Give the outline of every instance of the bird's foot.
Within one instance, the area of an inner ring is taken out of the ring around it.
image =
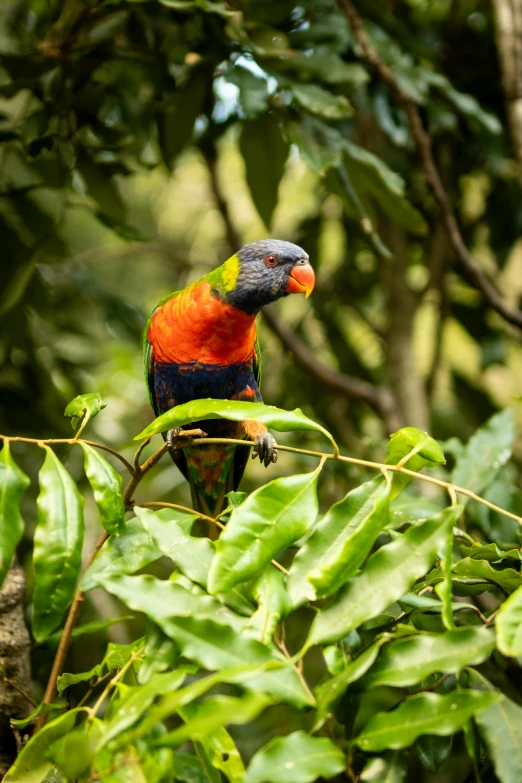
[[[189,444],[190,440],[194,438],[205,437],[206,433],[202,429],[185,430],[179,427],[167,431],[166,438],[166,442],[170,453],[177,458],[180,454],[180,449]]]
[[[268,467],[270,463],[276,463],[278,458],[277,445],[275,438],[270,433],[266,432],[259,435],[255,438],[255,443],[252,454],[252,459],[259,457],[261,463]]]

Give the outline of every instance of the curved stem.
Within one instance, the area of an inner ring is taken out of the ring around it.
[[[0,438],[4,441],[33,443],[37,445],[64,444],[72,445],[84,443],[91,446],[107,452],[111,454],[122,462],[132,476],[134,473],[134,469],[130,462],[118,452],[103,444],[88,440],[71,438],[69,439],[38,439],[18,436],[14,437],[0,434]]]

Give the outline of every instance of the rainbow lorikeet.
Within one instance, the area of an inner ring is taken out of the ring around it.
[[[174,292],[160,302],[151,315],[145,331],[145,371],[152,405],[157,415],[191,400],[207,398],[261,402],[260,383],[260,359],[255,320],[261,307],[291,293],[311,293],[316,280],[306,251],[292,243],[276,240],[262,240],[246,245],[219,267],[181,291]],[[225,494],[237,488],[245,469],[249,449],[235,445],[215,444],[192,446],[183,438],[183,446],[176,430],[167,434],[171,455],[190,485],[194,508],[215,518],[226,505]],[[255,441],[254,454],[267,466],[277,458],[276,443],[264,424],[251,420],[240,422],[212,420],[188,425],[192,428],[200,426],[211,437],[251,439]]]

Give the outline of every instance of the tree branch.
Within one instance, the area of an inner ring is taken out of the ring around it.
[[[362,59],[375,69],[383,82],[388,85],[406,114],[409,126],[426,179],[439,208],[442,221],[461,270],[471,284],[481,292],[486,302],[508,322],[522,329],[522,311],[511,308],[503,299],[495,287],[482,271],[465,244],[433,157],[430,137],[423,126],[418,107],[399,83],[390,68],[380,60],[367,35],[361,18],[350,0],[338,0],[339,5],[351,24],[354,36],[360,48]]]
[[[522,6],[518,0],[493,0],[496,31],[496,41],[502,77],[502,82],[513,147],[518,164],[520,180],[522,184]]]

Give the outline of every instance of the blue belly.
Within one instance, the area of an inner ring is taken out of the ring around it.
[[[161,414],[175,406],[197,399],[211,398],[216,399],[240,399],[252,402],[261,402],[262,398],[254,375],[252,362],[223,367],[203,364],[184,365],[156,362],[154,368],[154,394],[158,410]],[[200,426],[210,437],[229,436],[236,430],[236,423],[220,420],[212,420],[203,422],[194,422],[190,427]]]

